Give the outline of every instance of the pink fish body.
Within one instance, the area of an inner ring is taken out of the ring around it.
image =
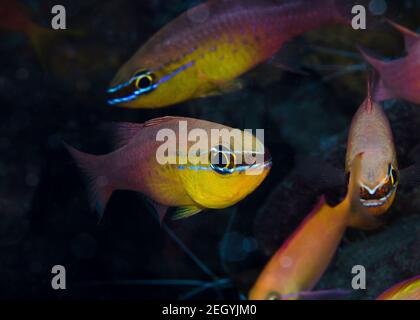
[[[382,101],[390,99],[403,99],[420,105],[420,35],[397,24],[390,22],[393,26],[403,34],[405,40],[407,55],[399,59],[390,61],[385,61],[374,57],[362,49],[361,51],[364,57],[379,73],[381,78],[375,91],[373,98],[377,101]]]

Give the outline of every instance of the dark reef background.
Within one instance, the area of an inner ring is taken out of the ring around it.
[[[252,80],[245,90],[233,94],[194,101],[159,110],[127,110],[107,106],[105,96],[107,86],[118,68],[157,30],[198,1],[168,0],[139,1],[121,0],[61,0],[67,11],[68,30],[81,30],[83,35],[58,37],[38,56],[24,34],[0,31],[0,298],[101,299],[237,298],[246,294],[270,256],[297,226],[324,192],[332,204],[345,193],[345,186],[340,190],[324,190],[300,180],[294,172],[297,157],[317,155],[343,168],[347,132],[353,115],[364,98],[366,90],[366,66],[357,51],[356,44],[362,44],[385,56],[396,57],[403,55],[403,38],[385,23],[376,25],[373,31],[356,31],[346,27],[336,27],[315,31],[295,40],[291,54],[308,74],[304,76],[270,67],[269,75]],[[64,140],[90,153],[110,152],[110,136],[104,124],[114,121],[140,122],[164,115],[190,116],[241,128],[265,128],[265,143],[273,156],[274,166],[269,176],[257,191],[232,208],[217,211],[211,210],[182,221],[165,220],[167,225],[206,266],[201,268],[156,222],[145,201],[133,192],[115,192],[100,224],[89,208],[84,182],[77,168],[62,144]],[[317,288],[349,288],[351,281],[351,266],[359,264],[366,266],[368,280],[367,289],[351,298],[373,298],[393,284],[418,274],[420,269],[420,192],[401,189],[387,217],[386,227],[374,232],[348,231],[333,262]],[[410,164],[409,152],[419,143],[420,107],[401,101],[389,101],[384,106],[391,122],[401,168]],[[420,0],[389,1],[385,16],[420,32]],[[33,20],[47,27],[51,18],[50,9],[57,1],[21,1],[30,9]],[[67,290],[51,290],[51,267],[59,264],[65,266],[67,273]],[[200,287],[191,283],[148,283],[144,280],[185,280],[204,281]]]

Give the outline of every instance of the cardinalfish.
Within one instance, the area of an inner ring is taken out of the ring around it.
[[[348,191],[344,200],[335,207],[330,207],[323,198],[292,235],[286,241],[268,263],[258,278],[249,295],[250,300],[276,300],[305,298],[309,293],[309,298],[322,297],[326,292],[311,292],[329,265],[341,241],[343,235],[353,215],[357,215],[364,210],[359,200],[359,178],[362,172],[362,165],[364,154],[360,154],[353,159]]]
[[[269,0],[211,0],[189,10],[165,26],[138,50],[131,59],[123,65],[111,83],[108,92],[108,104],[136,108],[156,108],[165,107],[196,98],[216,95],[242,88],[240,76],[263,62],[267,61],[288,41],[304,32],[325,26],[350,23],[346,13],[351,13],[348,0],[285,0],[281,1]]]
[[[406,56],[402,58],[394,60],[381,60],[371,55],[365,50],[361,49],[363,56],[380,74],[380,80],[374,93],[374,100],[381,101],[391,99],[403,99],[420,105],[420,35],[404,27],[393,22],[388,22],[403,34],[405,40]]]
[[[132,190],[143,194],[152,202],[162,221],[169,207],[177,207],[175,218],[185,218],[207,209],[222,209],[233,205],[244,198],[256,189],[266,177],[271,167],[271,157],[262,142],[248,131],[237,130],[244,140],[248,139],[252,148],[240,144],[220,142],[220,139],[213,139],[205,144],[205,148],[194,151],[200,154],[200,159],[205,158],[209,161],[200,161],[185,154],[181,149],[175,148],[177,144],[183,144],[179,128],[182,122],[191,134],[198,131],[204,132],[210,137],[213,131],[228,132],[233,129],[222,125],[192,118],[170,117],[162,117],[140,124],[119,124],[117,130],[118,149],[108,154],[97,156],[83,153],[68,145],[68,149],[90,181],[90,193],[91,205],[102,215],[108,201],[115,190]],[[165,150],[160,134],[168,131],[176,136],[175,146],[170,146]],[[261,161],[242,161],[251,154],[261,154]],[[188,152],[194,150],[194,143],[189,141],[185,142]],[[162,161],[159,152],[164,152],[166,161]]]
[[[368,90],[368,97],[361,105],[353,118],[348,138],[346,158],[346,173],[351,175],[354,158],[359,154],[363,153],[358,184],[360,185],[360,202],[366,208],[369,215],[364,221],[361,215],[354,216],[358,219],[351,222],[353,226],[361,228],[368,228],[370,223],[376,224],[372,218],[384,214],[389,208],[394,200],[399,180],[399,175],[397,159],[391,128],[387,117],[380,104],[374,101],[372,97],[373,81],[369,81]]]
[[[400,178],[394,141],[389,121],[380,104],[374,101],[372,95],[375,85],[376,75],[372,74],[368,83],[368,92],[367,97],[358,109],[352,120],[348,136],[345,164],[345,174],[340,170],[322,162],[316,165],[300,165],[298,169],[299,175],[313,183],[324,183],[329,187],[335,187],[345,182],[342,177],[351,175],[353,170],[352,165],[357,154],[363,153],[363,157],[361,162],[360,175],[358,175],[359,197],[361,203],[365,209],[362,214],[352,216],[350,226],[361,229],[372,229],[380,226],[380,220],[377,218],[387,212],[394,200]]]
[[[420,276],[417,276],[402,282],[396,285],[389,289],[385,292],[380,295],[376,300],[420,300]]]

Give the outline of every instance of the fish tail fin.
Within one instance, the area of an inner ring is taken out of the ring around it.
[[[387,64],[387,62],[376,57],[374,55],[371,51],[364,47],[360,45],[357,46],[357,47],[363,58],[371,65],[372,65],[380,74],[382,70]]]
[[[371,92],[373,100],[379,102],[390,99],[396,98],[392,91],[388,89],[382,79],[381,74],[383,70],[387,66],[388,62],[379,59],[375,57],[366,49],[358,45],[358,48],[364,59],[371,65],[372,65],[376,72],[372,72],[369,83],[370,84]]]
[[[89,189],[89,197],[91,208],[99,214],[99,218],[101,219],[105,210],[107,204],[115,188],[110,183],[105,171],[103,158],[100,156],[92,155],[84,153],[65,143],[65,146],[69,152],[76,161],[78,166],[84,173],[88,183]]]
[[[420,40],[420,35],[413,31],[389,19],[385,19],[385,21],[401,33],[404,37],[406,50],[409,51],[414,44],[415,43]]]
[[[379,79],[376,84],[375,87],[373,95],[373,99],[378,102],[397,98],[397,97],[391,90],[387,88],[382,78],[379,78]]]
[[[83,32],[79,30],[55,30],[51,28],[44,27],[37,24],[31,24],[27,30],[26,34],[43,66],[47,65],[47,53],[51,45],[52,44],[59,39],[64,36],[73,37],[77,37],[82,36]]]

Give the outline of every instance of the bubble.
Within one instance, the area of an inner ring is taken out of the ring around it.
[[[371,0],[369,4],[369,8],[370,12],[374,15],[381,15],[385,14],[388,8],[386,0]]]
[[[199,23],[203,23],[208,19],[210,15],[210,11],[209,8],[207,4],[203,4],[198,8],[193,9],[188,12],[188,16],[191,22],[199,24]]]

